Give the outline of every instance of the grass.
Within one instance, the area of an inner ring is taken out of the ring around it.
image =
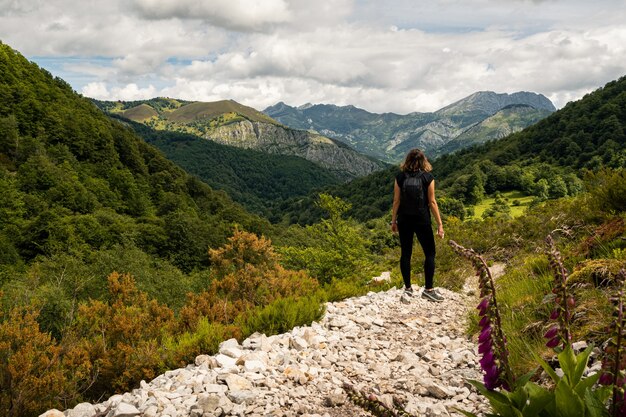
[[[509,191],[500,194],[508,203],[511,208],[511,216],[515,218],[522,215],[535,197],[533,196],[527,195],[520,191]],[[494,203],[495,199],[494,197],[484,198],[479,204],[474,206],[474,218],[482,218],[482,214]],[[513,205],[513,201],[519,201],[519,205]]]

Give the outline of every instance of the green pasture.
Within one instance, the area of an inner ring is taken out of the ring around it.
[[[520,191],[510,191],[500,193],[511,208],[511,217],[517,217],[522,215],[531,202],[536,197],[529,195],[527,195]],[[474,206],[474,218],[482,218],[482,214],[494,203],[496,197],[489,197],[483,199],[480,203]],[[514,205],[513,201],[518,201],[520,205]]]

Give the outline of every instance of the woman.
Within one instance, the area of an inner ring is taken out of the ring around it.
[[[442,302],[443,298],[433,287],[433,282],[435,266],[435,244],[431,221],[431,212],[437,223],[437,233],[440,238],[445,237],[441,218],[435,196],[435,181],[431,173],[432,167],[423,152],[418,149],[411,149],[401,165],[402,172],[396,176],[394,188],[394,195],[391,228],[394,233],[399,233],[401,249],[400,267],[405,287],[404,294],[412,297],[413,291],[411,284],[411,260],[413,244],[413,237],[415,233],[425,255],[424,267],[425,281],[425,289],[422,293],[422,297],[435,302]]]

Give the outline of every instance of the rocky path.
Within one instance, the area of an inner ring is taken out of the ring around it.
[[[371,415],[349,402],[342,387],[345,382],[375,395],[385,404],[392,404],[395,399],[403,404],[406,411],[417,416],[459,416],[455,408],[481,413],[487,409],[485,401],[470,388],[465,379],[482,379],[475,344],[465,334],[467,309],[476,305],[471,286],[460,293],[440,290],[446,301],[437,304],[415,296],[407,302],[401,302],[402,290],[395,289],[329,304],[323,320],[310,326],[295,328],[289,333],[268,337],[256,333],[240,344],[233,339],[222,343],[216,356],[199,356],[193,364],[181,369],[169,371],[130,393],[116,395],[98,405],[82,404],[58,414],[52,409],[45,416],[88,417],[98,416],[117,417],[141,417],[289,416],[366,416]]]

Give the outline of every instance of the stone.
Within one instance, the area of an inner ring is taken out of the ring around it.
[[[150,406],[145,409],[142,415],[142,417],[157,417],[158,415],[158,407],[153,405],[154,406]]]
[[[242,390],[240,391],[232,390],[227,393],[227,397],[235,404],[248,404],[253,402],[257,398],[257,394],[255,392],[248,390]]]
[[[290,347],[295,350],[300,351],[304,350],[308,348],[308,344],[305,339],[301,337],[295,336],[290,339]]]
[[[68,411],[67,417],[92,417],[96,414],[96,410],[94,406],[90,403],[81,403],[77,404],[74,408]]]
[[[220,395],[210,394],[202,394],[198,396],[197,405],[204,413],[213,413],[220,407],[221,399]]]
[[[234,358],[226,355],[220,353],[220,354],[216,355],[215,358],[217,365],[221,368],[230,369],[228,368],[233,368],[237,367],[236,362],[238,361]]]
[[[336,407],[345,404],[346,400],[346,395],[344,394],[331,393],[326,397],[324,402],[327,407]]]
[[[317,322],[295,328],[286,333],[268,337],[259,333],[253,334],[240,344],[234,339],[222,342],[216,355],[198,355],[193,363],[183,368],[168,371],[149,382],[141,381],[138,389],[112,397],[93,408],[99,413],[110,407],[106,417],[114,417],[125,406],[133,407],[129,416],[136,417],[219,417],[231,415],[257,417],[322,416],[357,415],[342,388],[346,382],[373,394],[391,408],[395,398],[399,399],[413,415],[446,416],[456,407],[482,416],[490,410],[486,400],[465,383],[468,379],[482,379],[475,343],[464,335],[467,308],[474,308],[476,301],[463,293],[458,294],[442,289],[443,303],[431,303],[419,297],[412,297],[406,304],[402,302],[403,290],[394,288],[389,290],[326,304],[325,315]],[[599,371],[602,362],[591,360],[586,373]],[[46,417],[62,417],[52,409]],[[64,417],[81,409],[66,410]]]
[[[372,278],[372,281],[377,282],[389,282],[391,279],[391,272],[389,271],[384,271],[386,272],[382,272],[380,276]]]
[[[259,360],[248,360],[244,362],[244,370],[247,372],[261,372],[265,371],[267,367],[265,363]]]
[[[225,381],[230,391],[238,391],[249,390],[253,388],[252,384],[249,380],[238,375],[230,374],[225,377]]]
[[[240,346],[237,340],[233,338],[227,340],[220,343],[218,349],[218,350],[221,354],[223,349],[232,348],[239,348]]]
[[[111,417],[133,417],[138,416],[142,414],[135,406],[124,402],[120,402],[110,414]]]
[[[56,409],[51,409],[40,415],[38,416],[41,417],[66,417],[63,412],[60,411]]]
[[[446,398],[450,396],[450,394],[447,389],[446,389],[440,385],[435,383],[427,384],[426,388],[429,394],[434,397],[438,399],[442,399]]]

